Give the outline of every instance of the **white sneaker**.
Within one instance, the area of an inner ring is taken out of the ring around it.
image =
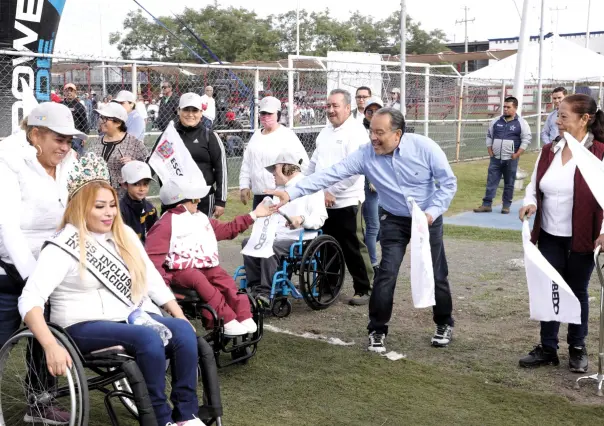
[[[385,343],[384,345],[386,335],[381,333],[377,333],[376,331],[372,331],[369,335],[369,341],[367,350],[378,353],[382,353],[386,352]]]
[[[241,324],[241,323],[236,320],[232,320],[224,325],[224,332],[226,336],[239,336],[244,335],[248,333],[248,331],[247,327]]]
[[[255,333],[257,330],[257,326],[253,319],[251,318],[249,318],[241,322],[241,326],[242,324],[245,328],[246,327],[248,333],[251,334]]]

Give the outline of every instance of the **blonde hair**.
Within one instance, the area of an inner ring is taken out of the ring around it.
[[[85,271],[86,247],[85,241],[91,237],[86,224],[86,219],[94,207],[97,194],[100,189],[106,189],[112,192],[116,205],[118,201],[117,192],[105,181],[96,181],[88,184],[81,188],[69,201],[60,227],[64,228],[67,223],[75,226],[78,230],[80,245],[80,270],[82,275]],[[117,214],[112,225],[112,230],[115,244],[122,259],[126,265],[131,277],[131,293],[134,304],[140,301],[145,292],[146,280],[146,265],[135,242],[128,236],[119,208],[117,208]]]

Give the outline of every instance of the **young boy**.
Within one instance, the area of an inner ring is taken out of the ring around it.
[[[219,318],[223,318],[225,336],[237,336],[256,332],[257,326],[253,320],[249,299],[246,294],[239,294],[236,284],[233,279],[219,264],[218,241],[232,239],[250,227],[258,217],[271,216],[270,208],[261,203],[251,214],[237,216],[232,222],[223,222],[210,218],[197,209],[198,201],[207,195],[210,189],[203,180],[194,182],[190,181],[185,178],[175,178],[163,183],[160,192],[160,200],[166,207],[166,211],[147,236],[145,248],[151,260],[167,285],[195,289],[202,299],[215,310]],[[212,318],[204,309],[202,314],[209,328]]]
[[[122,187],[127,191],[119,202],[123,222],[135,231],[143,244],[145,243],[147,233],[158,219],[157,209],[146,199],[149,189],[150,181],[152,180],[150,167],[146,163],[139,161],[131,161],[124,165],[121,170],[122,178]]]

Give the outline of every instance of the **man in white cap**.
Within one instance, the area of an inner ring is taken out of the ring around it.
[[[144,119],[142,117],[136,109],[136,97],[131,91],[123,90],[118,93],[116,97],[112,102],[122,105],[128,114],[128,118],[126,122],[127,132],[139,140],[144,141],[145,125]]]
[[[244,262],[248,284],[254,296],[268,306],[270,305],[270,296],[273,276],[280,264],[281,256],[287,255],[292,244],[299,239],[300,229],[317,230],[321,228],[327,218],[327,212],[325,207],[323,191],[319,191],[314,194],[302,197],[284,206],[279,211],[287,216],[291,222],[287,222],[283,216],[279,216],[279,222],[273,246],[274,256],[267,258],[258,258],[244,255]],[[294,153],[287,151],[282,151],[271,165],[266,166],[266,170],[274,176],[277,187],[282,189],[292,186],[305,177],[301,171],[302,158]],[[308,232],[303,235],[305,240],[314,238],[317,234],[313,232]],[[247,244],[248,239],[243,241],[242,248]]]
[[[266,96],[260,101],[258,106],[260,118],[261,129],[256,130],[250,140],[244,153],[239,177],[240,191],[240,199],[245,206],[253,195],[253,205],[254,209],[264,198],[263,191],[275,188],[274,176],[265,170],[266,165],[273,164],[280,152],[287,150],[303,159],[302,168],[303,173],[309,162],[307,153],[297,136],[292,130],[280,124],[281,112],[281,101],[273,96]]]
[[[342,248],[347,268],[353,278],[354,296],[348,302],[352,305],[364,305],[368,303],[374,274],[368,251],[364,241],[361,212],[361,206],[365,199],[364,186],[365,179],[363,175],[354,175],[325,189],[324,194],[328,217],[322,232],[335,238]],[[311,158],[307,174],[317,173],[334,165],[348,157],[369,141],[369,137],[363,125],[351,115],[351,95],[347,90],[335,89],[330,92],[327,102],[328,125],[321,131],[316,140],[316,148]]]
[[[76,86],[72,83],[67,83],[64,87],[63,94],[64,92],[64,99],[62,103],[68,107],[71,111],[76,128],[84,134],[88,134],[89,130],[89,125],[87,117],[86,109],[78,99]],[[74,138],[72,146],[80,156],[83,152],[83,139],[78,138]]]
[[[213,124],[216,117],[216,107],[215,100],[213,97],[213,87],[208,85],[205,89],[205,92],[203,96],[201,96],[203,115],[202,121],[205,126],[209,129],[213,129]]]
[[[205,180],[211,188],[208,194],[199,201],[198,209],[208,216],[218,218],[224,213],[228,192],[228,183],[225,148],[218,135],[202,124],[202,98],[197,94],[192,92],[183,94],[180,98],[179,105],[178,120],[175,124],[175,128],[199,169],[203,174]]]
[[[390,97],[391,101],[388,106],[395,109],[400,110],[400,88],[393,88],[390,93]]]

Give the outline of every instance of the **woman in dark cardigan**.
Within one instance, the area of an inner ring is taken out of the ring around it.
[[[572,372],[583,373],[588,369],[588,358],[585,343],[588,330],[589,305],[588,296],[588,286],[594,266],[593,255],[594,248],[604,244],[603,212],[577,167],[571,151],[563,137],[544,146],[539,157],[524,199],[524,204],[519,213],[521,221],[526,216],[536,215],[531,237],[547,261],[559,272],[580,302],[581,308],[581,324],[568,324],[569,368]],[[561,135],[567,132],[580,142],[601,161],[604,157],[604,114],[591,97],[581,94],[565,97],[559,108],[557,123]],[[519,360],[520,367],[535,367],[543,365],[559,365],[559,359],[557,354],[559,322],[541,322],[541,342],[525,357]]]

